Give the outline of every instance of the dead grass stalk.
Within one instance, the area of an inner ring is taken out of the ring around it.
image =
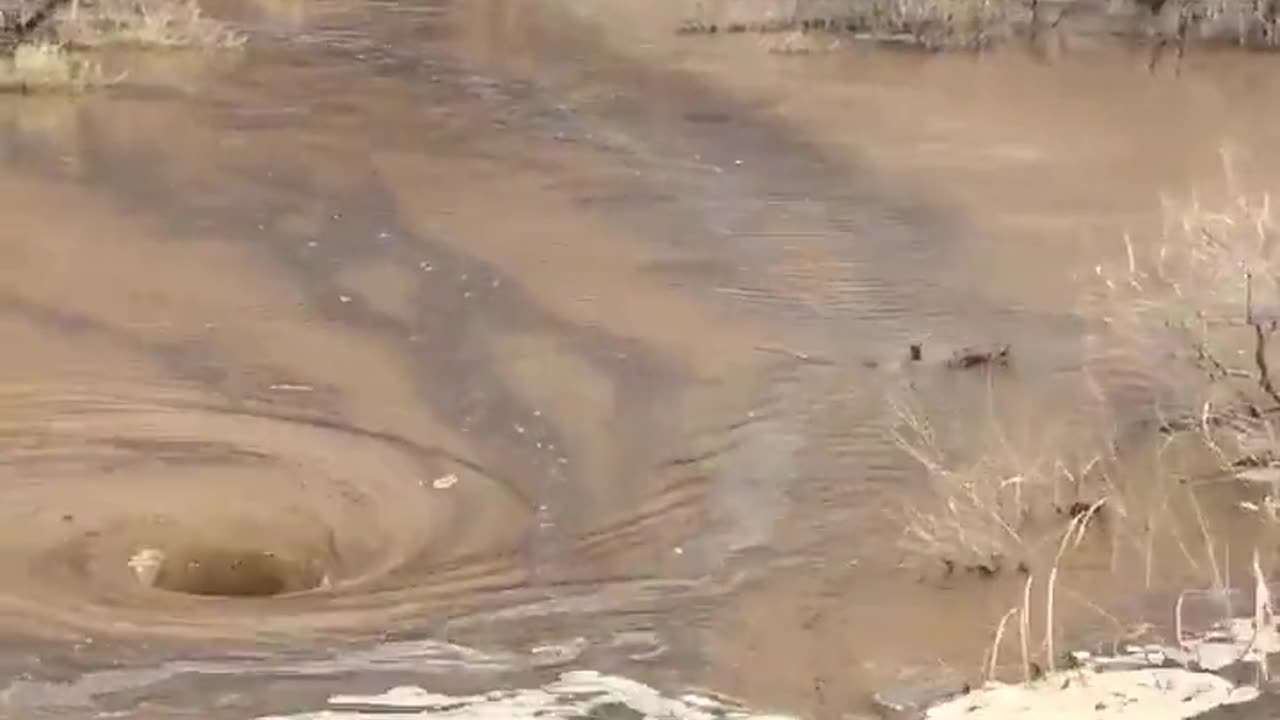
[[[221,49],[241,47],[246,38],[221,21],[206,16],[196,0],[96,0],[91,3],[74,3],[59,14],[54,31],[59,42],[74,48],[95,48],[107,46],[123,46],[145,48],[162,48]]]

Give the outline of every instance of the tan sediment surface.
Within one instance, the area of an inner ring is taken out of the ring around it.
[[[74,675],[105,656],[240,652],[355,653],[390,636],[432,636],[519,652],[561,644],[630,673],[699,682],[793,714],[830,715],[863,705],[867,691],[913,665],[975,667],[1020,580],[937,579],[901,565],[892,502],[917,476],[886,435],[885,393],[909,381],[957,392],[957,424],[987,412],[987,386],[937,371],[953,344],[1011,334],[1026,376],[1010,376],[1009,392],[1034,410],[1078,361],[1078,336],[1062,315],[1079,227],[1095,228],[1101,243],[1130,218],[1141,228],[1157,191],[1212,165],[1211,125],[1227,115],[1210,102],[1148,137],[1140,127],[1189,98],[1219,97],[1194,80],[1138,96],[1136,75],[1091,83],[1092,65],[1042,69],[1014,58],[978,62],[854,51],[802,58],[771,55],[751,39],[678,39],[669,31],[678,7],[578,3],[569,23],[548,4],[479,1],[408,6],[318,3],[266,27],[242,63],[211,71],[180,92],[159,81],[65,102],[6,99],[1,195],[9,234],[0,247],[0,474],[0,632],[43,648],[44,673]],[[139,582],[128,561],[151,548],[183,561],[175,588],[288,588],[280,597],[198,597]],[[1273,130],[1260,121],[1236,119],[1223,126],[1265,146]],[[924,336],[929,363],[902,363],[906,343]],[[1133,122],[1110,122],[1110,109],[1129,96]],[[644,652],[622,653],[614,639],[646,636]],[[1181,160],[1161,157],[1159,147],[1196,142]],[[1083,98],[1065,110],[1042,108],[1069,90]],[[1105,571],[1077,587],[1105,588]]]

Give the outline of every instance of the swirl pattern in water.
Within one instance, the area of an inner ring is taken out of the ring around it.
[[[20,634],[90,636],[153,634],[179,638],[261,638],[264,621],[279,636],[356,631],[372,617],[380,626],[461,593],[508,586],[520,578],[509,559],[532,515],[519,493],[458,456],[399,437],[270,409],[220,405],[178,388],[121,388],[117,393],[49,388],[0,389],[6,412],[0,428],[0,548],[0,620]]]

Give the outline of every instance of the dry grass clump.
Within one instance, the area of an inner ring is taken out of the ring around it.
[[[75,48],[95,48],[107,46],[122,46],[152,48],[187,48],[202,49],[235,48],[244,44],[245,37],[222,22],[205,16],[195,0],[95,0],[83,3],[74,2],[60,12],[54,24],[54,33],[59,42]]]
[[[100,65],[92,60],[81,55],[69,53],[61,46],[50,43],[22,44],[15,48],[12,57],[0,59],[0,91],[13,92],[41,92],[65,90],[79,91],[88,87],[110,84],[117,79],[106,76]]]
[[[1236,45],[1260,49],[1280,48],[1280,5],[1273,0],[1129,0],[1109,3],[1086,0],[1043,2],[1039,0],[699,0],[691,17],[682,25],[682,32],[847,32],[859,39],[934,49],[978,49],[1018,38],[1036,46],[1045,31],[1060,38],[1069,33],[1120,35],[1151,42],[1149,66],[1153,72],[1167,53],[1176,53],[1178,69],[1188,44]]]
[[[1100,454],[1081,462],[1068,461],[1052,432],[1033,440],[1010,438],[996,418],[983,418],[991,436],[980,441],[984,448],[961,453],[948,449],[955,444],[940,435],[917,403],[896,398],[893,403],[899,421],[894,432],[895,441],[925,470],[926,490],[923,497],[914,495],[904,510],[904,548],[915,556],[940,563],[948,575],[960,571],[989,578],[1011,571],[1027,573],[1058,543],[1061,531],[1079,518],[1099,514],[1106,505],[1115,514],[1117,505],[1108,501],[1115,494]]]
[[[1127,496],[1109,477],[1110,460],[1099,453],[1082,461],[1067,461],[1065,442],[1055,433],[1043,432],[1032,440],[1010,437],[993,417],[981,421],[993,430],[994,447],[959,453],[932,426],[915,403],[894,402],[899,424],[894,433],[898,443],[925,471],[926,493],[913,494],[903,513],[904,548],[917,558],[941,565],[945,577],[965,575],[988,580],[1021,576],[1017,600],[996,626],[993,644],[982,664],[990,677],[997,676],[1001,648],[1008,633],[1016,638],[1024,679],[1032,680],[1040,669],[1056,670],[1056,636],[1062,633],[1057,620],[1059,594],[1064,592],[1073,600],[1097,611],[1097,606],[1060,587],[1059,571],[1069,556],[1100,533],[1107,553],[1113,545],[1117,530],[1128,526]],[[1038,632],[1044,633],[1038,642],[1031,637]]]
[[[871,39],[904,42],[930,49],[980,49],[1010,35],[1013,17],[1020,6],[1006,0],[870,0],[869,2],[852,4],[849,18],[860,34]]]
[[[0,46],[6,50],[0,57],[0,90],[26,92],[66,90],[72,91],[119,82],[124,74],[108,77],[94,54],[95,50],[107,47],[122,47],[140,49],[212,49],[237,48],[244,44],[245,38],[220,21],[204,16],[195,0],[33,0],[11,17],[6,18],[0,34]]]
[[[1108,342],[1129,348],[1133,357],[1149,359],[1150,372],[1176,378],[1163,405],[1151,416],[1127,429],[1116,441],[1121,449],[1133,436],[1156,435],[1164,447],[1176,443],[1198,447],[1202,461],[1192,474],[1164,478],[1166,486],[1180,482],[1192,504],[1208,490],[1227,498],[1232,511],[1219,523],[1256,528],[1255,541],[1268,550],[1275,547],[1280,517],[1280,391],[1274,369],[1273,339],[1280,326],[1280,232],[1267,194],[1245,192],[1229,155],[1224,151],[1224,199],[1211,204],[1196,197],[1180,202],[1164,199],[1165,225],[1159,241],[1139,250],[1127,237],[1121,259],[1094,267],[1099,289],[1085,304],[1085,312],[1106,326]],[[1229,551],[1226,540],[1217,538],[1198,505],[1192,505],[1215,586],[1226,590],[1231,584],[1223,563],[1214,558]]]
[[[694,14],[683,24],[682,31],[707,33],[776,32],[815,34],[835,32],[850,33],[857,39],[917,46],[932,49],[978,49],[1010,34],[1015,14],[1026,14],[1018,0],[760,0],[753,2],[727,0],[717,3],[697,3]]]
[[[1172,407],[1154,421],[1163,434],[1198,433],[1220,460],[1223,473],[1277,465],[1280,434],[1280,393],[1272,366],[1271,341],[1280,325],[1280,237],[1267,194],[1244,193],[1225,153],[1227,201],[1211,207],[1194,197],[1185,203],[1164,202],[1166,225],[1160,241],[1140,251],[1127,237],[1122,260],[1094,267],[1099,289],[1085,302],[1085,312],[1105,325],[1110,342],[1127,345],[1135,356],[1180,361],[1187,372],[1170,403]]]

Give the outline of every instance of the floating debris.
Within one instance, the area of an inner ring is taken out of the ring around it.
[[[986,349],[963,348],[955,352],[946,362],[946,366],[951,369],[968,369],[981,366],[988,366],[992,365],[1007,366],[1011,358],[1011,349],[1009,345],[1003,345],[994,348]]]
[[[144,548],[137,551],[128,561],[128,566],[134,573],[140,584],[147,587],[154,587],[159,573],[165,562],[166,556],[162,550],[155,548]]]

